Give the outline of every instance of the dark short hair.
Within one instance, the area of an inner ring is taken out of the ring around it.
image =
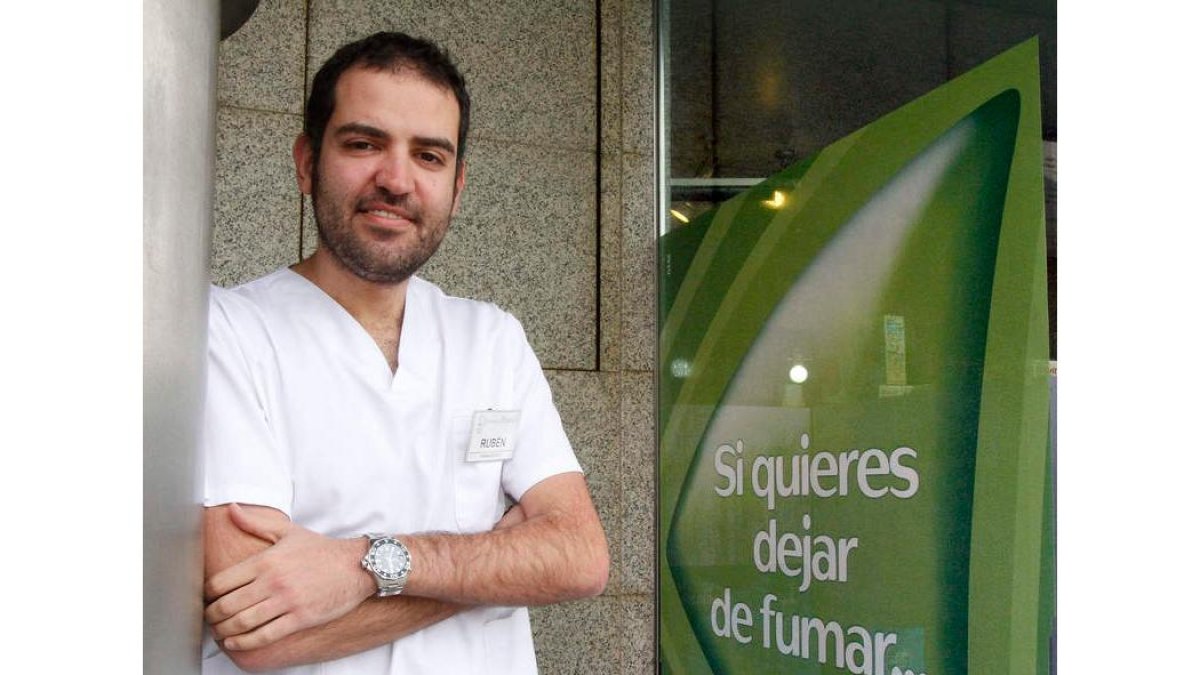
[[[445,51],[429,40],[413,37],[401,32],[380,32],[343,46],[321,66],[314,78],[304,117],[304,131],[313,147],[314,165],[319,158],[321,145],[326,127],[334,111],[336,85],[343,73],[352,67],[359,66],[371,69],[397,71],[411,69],[431,83],[449,90],[455,96],[460,112],[458,132],[456,165],[460,170],[465,156],[470,113],[470,99],[464,79]]]

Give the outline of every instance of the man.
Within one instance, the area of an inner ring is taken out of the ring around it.
[[[204,671],[218,673],[290,668],[293,673],[536,673],[526,606],[601,593],[608,575],[608,548],[580,469],[565,435],[540,366],[515,318],[492,305],[447,296],[414,274],[439,246],[465,186],[469,98],[461,75],[436,45],[398,33],[381,33],[343,47],[317,72],[294,154],[299,188],[311,196],[320,236],[316,252],[304,261],[232,290],[211,289],[209,387],[203,445],[205,458],[206,616],[214,640],[206,640]]]

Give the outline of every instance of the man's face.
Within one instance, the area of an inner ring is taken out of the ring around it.
[[[322,247],[360,278],[377,283],[397,283],[410,277],[437,249],[458,206],[459,195],[465,180],[465,169],[456,172],[459,109],[453,94],[406,69],[397,73],[354,67],[344,72],[335,88],[335,107],[322,140],[319,165],[314,167],[312,148],[304,135],[297,140],[294,152],[301,191],[311,194]]]

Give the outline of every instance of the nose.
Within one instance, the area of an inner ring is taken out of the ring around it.
[[[410,158],[402,155],[388,155],[382,159],[381,163],[376,172],[375,179],[376,185],[394,194],[399,195],[407,194],[413,190],[414,173]]]

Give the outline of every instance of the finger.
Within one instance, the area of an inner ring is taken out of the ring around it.
[[[207,606],[204,613],[205,621],[211,625],[215,625],[268,599],[270,595],[264,584],[248,584],[218,598]]]
[[[212,625],[212,630],[217,639],[223,639],[248,633],[272,621],[285,613],[281,604],[269,598],[250,607],[221,622]]]
[[[206,580],[204,586],[205,598],[210,600],[219,598],[253,581],[257,575],[255,564],[257,556],[252,557],[225,569],[213,575]]]
[[[253,513],[243,508],[237,503],[231,503],[229,509],[230,520],[243,531],[272,543],[276,543],[283,537],[290,525],[288,521],[275,518],[266,518],[258,514]]]
[[[261,648],[271,644],[303,628],[294,614],[289,613],[281,616],[251,632],[226,639],[222,644],[229,650],[248,650]]]

